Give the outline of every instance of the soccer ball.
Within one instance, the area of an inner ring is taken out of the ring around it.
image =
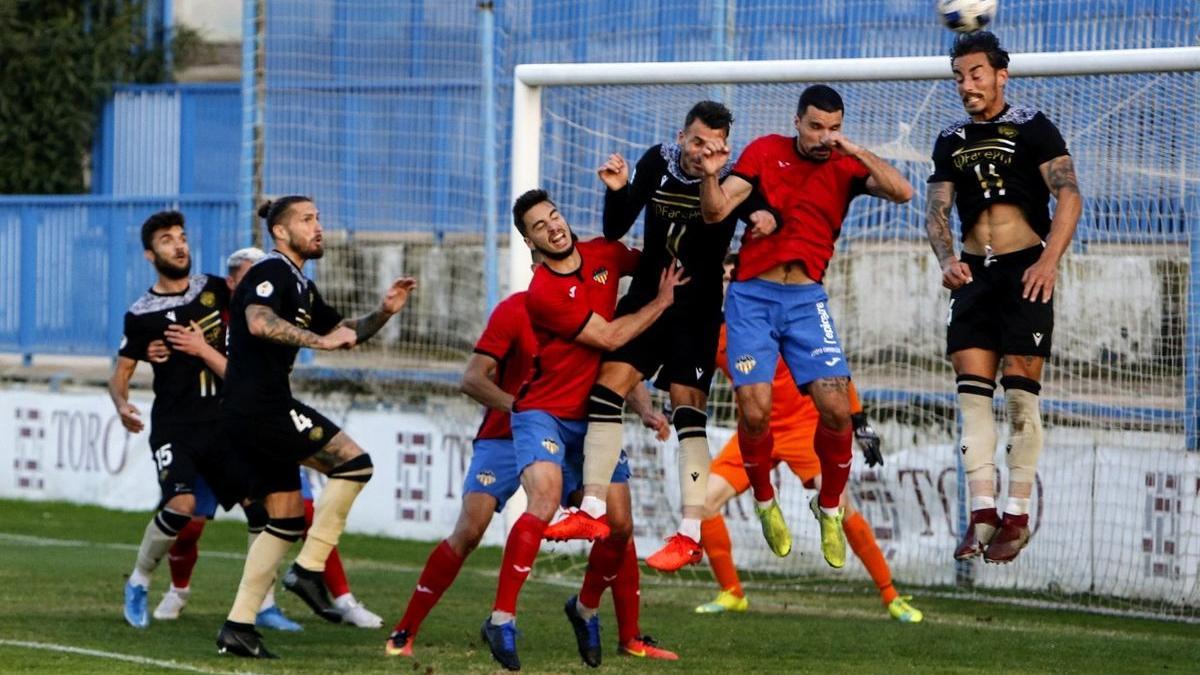
[[[982,29],[995,17],[997,6],[997,0],[938,0],[937,5],[938,15],[946,26],[952,30],[961,33],[971,33]]]

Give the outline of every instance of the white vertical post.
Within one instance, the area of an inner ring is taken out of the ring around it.
[[[511,188],[512,200],[529,189],[538,187],[540,179],[540,142],[542,122],[541,88],[527,85],[516,76],[513,89],[514,102],[513,107]],[[522,237],[510,223],[509,272],[509,293],[525,289],[531,278],[531,257]]]

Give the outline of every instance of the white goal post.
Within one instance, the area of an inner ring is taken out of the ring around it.
[[[594,172],[610,151],[631,160],[656,142],[671,142],[688,107],[704,97],[726,101],[735,116],[731,143],[738,148],[763,133],[789,133],[800,83],[833,82],[846,101],[846,135],[895,165],[918,190],[911,204],[898,206],[864,198],[852,203],[827,275],[830,306],[871,421],[884,439],[885,467],[866,469],[857,455],[849,489],[852,500],[871,524],[899,584],[970,586],[1089,609],[1200,621],[1200,496],[1191,488],[1200,482],[1200,177],[1196,170],[1200,145],[1200,47],[1180,48],[1012,54],[1007,100],[1043,109],[1061,130],[1077,167],[1085,206],[1073,246],[1060,264],[1053,354],[1043,378],[1042,407],[1046,431],[1031,522],[1037,522],[1033,542],[1016,566],[956,565],[950,554],[964,515],[958,470],[953,375],[944,356],[946,298],[924,234],[923,188],[938,131],[965,114],[955,95],[948,56],[774,61],[518,65],[515,69],[511,180],[512,196],[538,186],[547,188],[580,237],[598,232],[604,189]],[[830,573],[813,554],[817,535],[802,486],[784,467],[776,478],[797,551],[777,559],[766,550],[746,496],[727,504],[725,516],[744,578],[759,584]],[[673,528],[678,511],[676,443],[659,443],[630,421],[623,431],[631,462],[636,536],[644,553]],[[717,377],[709,400],[711,452],[715,455],[734,430],[732,396],[724,377]],[[525,289],[530,278],[529,252],[511,229],[508,288]],[[1008,426],[998,397],[997,467],[1003,480]],[[708,572],[700,568],[675,576],[706,581]],[[841,575],[866,577],[856,559]],[[636,246],[640,221],[629,234]]]
[[[950,77],[949,60],[945,55],[914,57],[792,60],[558,64],[520,64],[514,70],[511,183],[511,199],[540,184],[540,144],[542,129],[542,88],[553,86],[773,83],[911,80],[932,80]],[[1009,69],[1012,76],[1041,77],[1150,72],[1176,72],[1200,70],[1200,47],[1124,50],[1105,50],[1047,53],[1013,53]],[[528,252],[515,230],[510,230],[509,263],[509,289],[526,288],[531,274]]]

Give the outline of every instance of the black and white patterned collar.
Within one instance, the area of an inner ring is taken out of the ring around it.
[[[142,315],[176,308],[193,302],[204,289],[208,281],[208,276],[204,274],[192,275],[188,280],[189,286],[183,293],[165,295],[156,293],[151,288],[130,306],[129,312],[134,315]]]
[[[254,265],[261,264],[267,260],[278,259],[284,262],[295,277],[301,288],[305,287],[309,281],[300,269],[293,263],[291,259],[274,248]]]
[[[667,164],[667,170],[669,174],[682,184],[690,185],[699,183],[702,178],[694,178],[686,174],[682,169],[680,165],[681,151],[677,143],[671,142],[659,144],[660,154]],[[730,163],[727,162],[718,173],[718,177],[722,179],[729,174],[731,168]]]
[[[969,117],[961,119],[940,132],[940,136],[948,136],[962,129],[970,124],[1000,124],[1004,123],[1015,124],[1022,124],[1027,122],[1040,112],[1036,109],[1023,106],[1008,106],[999,116],[991,120],[976,122]]]

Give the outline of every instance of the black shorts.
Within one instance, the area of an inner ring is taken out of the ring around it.
[[[667,392],[672,383],[694,388],[708,394],[715,368],[715,358],[723,316],[719,307],[705,310],[672,305],[644,332],[617,350],[603,354],[603,360],[628,363],[648,379],[658,372],[654,384],[656,388]],[[616,312],[617,317],[634,313],[650,301],[626,295],[619,301]]]
[[[947,354],[969,348],[979,348],[1005,355],[1049,357],[1051,350],[1054,319],[1052,302],[1030,301],[1022,298],[1023,286],[1022,277],[1026,269],[1037,261],[1045,247],[1039,245],[1024,250],[989,257],[964,253],[960,259],[970,266],[973,281],[953,291],[947,322]]]
[[[255,474],[250,486],[251,497],[260,498],[272,493],[298,491],[301,487],[298,468],[299,463],[317,453],[340,431],[340,427],[312,408],[294,399],[287,408],[263,414],[244,416],[226,409],[222,425],[232,447],[252,465]]]
[[[151,454],[155,464],[162,495],[159,508],[176,495],[195,493],[196,475],[202,476],[211,489],[219,504],[227,510],[239,503],[249,495],[253,470],[237,452],[231,449],[217,424],[183,425],[151,430]]]

